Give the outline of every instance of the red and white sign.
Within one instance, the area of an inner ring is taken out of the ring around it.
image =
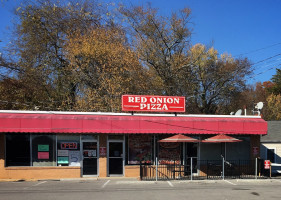
[[[106,156],[106,147],[100,147],[99,150],[99,156]]]
[[[264,163],[264,169],[270,169],[271,162],[269,161],[271,160],[265,160]]]
[[[185,97],[171,96],[157,96],[137,95],[123,95],[122,98],[122,110],[125,111],[141,111],[160,112],[185,112]]]
[[[62,150],[75,149],[75,150],[78,149],[78,143],[76,142],[61,142],[60,147]]]

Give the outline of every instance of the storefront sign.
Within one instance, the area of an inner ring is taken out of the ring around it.
[[[100,147],[99,150],[99,155],[102,156],[106,156],[106,147]]]
[[[271,160],[265,160],[264,163],[264,169],[270,169],[271,162],[269,161]]]
[[[133,95],[123,95],[122,98],[122,110],[125,111],[141,111],[160,112],[185,112],[185,97],[169,96],[153,96]]]
[[[49,159],[49,152],[38,152],[38,159]]]
[[[38,151],[42,151],[40,152],[45,151],[49,151],[49,145],[43,145],[39,144],[38,147]]]
[[[70,149],[78,149],[78,143],[76,142],[61,142],[60,145],[61,148],[59,148],[63,150]]]

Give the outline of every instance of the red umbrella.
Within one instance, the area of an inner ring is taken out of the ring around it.
[[[199,142],[199,140],[180,134],[177,134],[179,135],[176,135],[163,139],[157,142]]]
[[[241,142],[242,140],[237,139],[233,137],[225,135],[221,134],[223,135],[217,135],[206,139],[201,142],[212,143],[219,143],[234,142]]]
[[[225,143],[225,154],[224,156],[226,160],[226,143],[235,142],[241,142],[242,140],[237,139],[233,137],[222,134],[221,135],[217,135],[206,139],[201,142],[206,143]]]

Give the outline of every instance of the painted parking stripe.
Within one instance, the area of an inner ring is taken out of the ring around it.
[[[166,182],[172,187],[174,187],[174,185],[169,181]]]
[[[226,180],[223,180],[226,182],[233,185],[238,185],[236,184]]]
[[[40,182],[32,186],[32,187],[35,186],[36,186],[46,183],[48,181],[42,181],[44,182]]]
[[[102,188],[106,188],[104,187],[111,181],[109,180],[103,184],[102,187]]]
[[[40,182],[34,185],[27,187],[23,188],[25,189],[28,189],[32,187],[33,187],[46,183],[48,181],[42,181],[44,182]]]

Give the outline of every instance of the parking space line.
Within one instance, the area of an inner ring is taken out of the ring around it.
[[[174,185],[169,181],[166,182],[172,187],[174,187]]]
[[[41,184],[48,182],[46,181],[42,181],[44,182],[40,182],[32,186],[33,188],[33,186],[37,186]]]
[[[102,187],[102,188],[106,188],[104,187],[111,181],[109,180],[103,184]]]
[[[40,182],[34,185],[27,187],[23,188],[25,189],[28,189],[32,187],[33,187],[46,183],[48,181],[42,181],[44,182]]]
[[[226,182],[233,185],[238,185],[236,184],[226,180],[223,180]]]

